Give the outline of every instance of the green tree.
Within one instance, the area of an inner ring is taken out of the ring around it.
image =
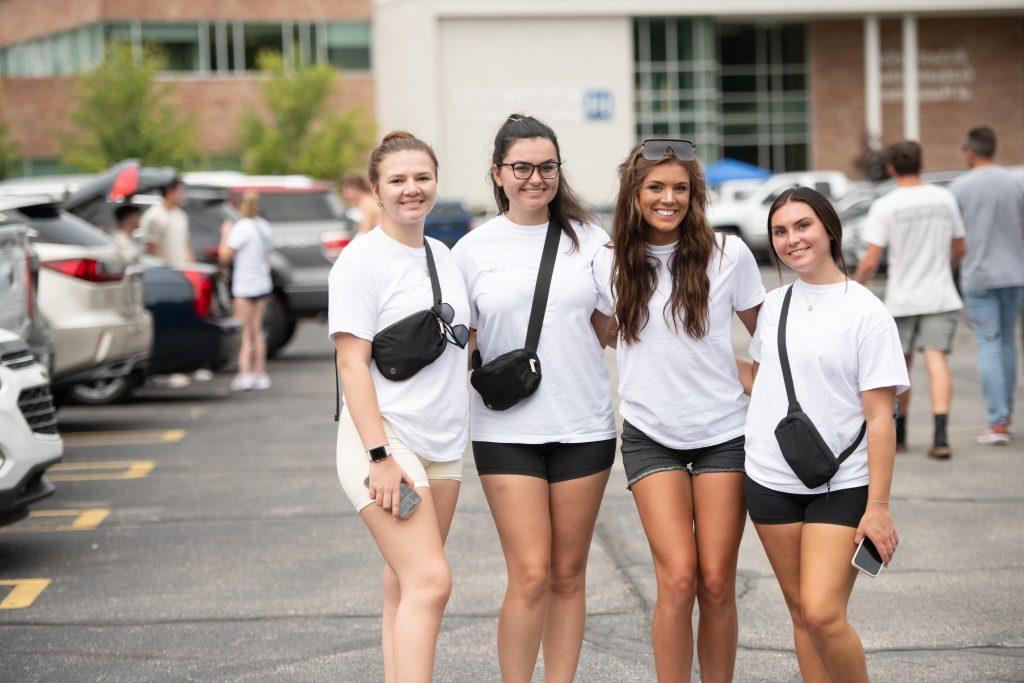
[[[240,141],[245,171],[257,174],[278,174],[297,173],[325,179],[334,179],[359,166],[366,151],[372,144],[372,127],[366,123],[361,112],[353,109],[341,114],[335,111],[329,99],[336,90],[340,79],[336,70],[328,65],[297,65],[288,69],[280,54],[265,51],[256,59],[264,78],[261,88],[268,117],[251,111],[244,113],[240,123]]]
[[[13,162],[17,152],[17,146],[14,141],[10,139],[6,123],[3,116],[4,104],[3,92],[0,88],[0,180],[6,178],[9,165]]]
[[[161,53],[147,48],[138,60],[128,44],[108,44],[104,60],[91,71],[80,77],[75,95],[77,105],[70,118],[73,129],[61,136],[62,162],[86,171],[102,170],[126,158],[139,158],[144,164],[181,166],[196,156],[196,126],[193,118],[181,112],[177,104],[172,101],[173,89],[171,85],[157,82],[156,74],[164,68],[166,61]]]

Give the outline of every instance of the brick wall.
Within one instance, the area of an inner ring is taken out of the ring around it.
[[[935,170],[964,167],[960,146],[969,127],[991,124],[1000,139],[997,160],[1005,164],[1024,164],[1024,23],[1020,17],[961,17],[918,19],[920,112],[920,136],[927,168]],[[856,175],[853,165],[865,130],[863,20],[814,22],[810,26],[812,86],[812,165],[816,168],[835,168]],[[903,138],[903,111],[901,93],[901,21],[893,19],[881,22],[883,65],[883,145]]]
[[[14,0],[0,0],[0,46],[61,32],[99,21],[126,21],[134,19],[154,21],[242,20],[257,21],[369,20],[372,16],[372,0]]]
[[[67,129],[68,114],[73,105],[74,80],[67,78],[17,79],[3,80],[4,112],[11,136],[19,144],[19,156],[29,158],[56,158],[59,154],[59,131]],[[222,78],[167,78],[176,88],[175,99],[198,120],[200,150],[207,155],[232,154],[237,148],[237,125],[242,112],[260,104],[259,78],[255,77],[226,77]],[[356,106],[364,112],[367,120],[372,123],[375,119],[373,77],[369,74],[343,74],[339,91],[332,103],[343,111]]]

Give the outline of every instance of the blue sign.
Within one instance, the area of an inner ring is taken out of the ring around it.
[[[611,120],[613,114],[614,106],[613,96],[610,90],[602,89],[590,89],[583,92],[583,108],[585,119],[593,121]]]

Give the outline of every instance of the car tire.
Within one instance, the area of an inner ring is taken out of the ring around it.
[[[120,402],[128,399],[139,384],[139,378],[133,374],[119,377],[95,380],[74,385],[68,392],[68,398],[75,403],[90,405],[105,405]]]
[[[269,300],[264,318],[263,330],[267,347],[267,356],[271,358],[277,357],[294,335],[297,323],[295,319],[291,314],[282,296],[274,293]]]

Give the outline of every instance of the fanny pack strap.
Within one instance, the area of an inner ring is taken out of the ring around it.
[[[430,278],[435,312],[436,314],[442,302],[442,295],[438,275],[432,253],[428,240],[424,236],[424,247],[426,256],[428,273]],[[339,422],[340,410],[340,384],[337,366],[337,350],[335,347],[334,356],[334,373],[336,393],[336,407],[334,417],[335,422]]]
[[[784,297],[779,323],[778,336],[778,348],[782,371],[787,393],[789,414],[802,411],[796,397],[786,343],[786,330],[791,299],[794,285],[790,285]],[[842,464],[858,447],[866,432],[866,420],[861,426],[857,436],[851,445],[841,452],[837,458],[837,464]]]
[[[545,315],[551,280],[561,234],[561,227],[558,222],[552,219],[549,223],[537,277],[528,328],[525,347],[529,351],[536,352]]]

